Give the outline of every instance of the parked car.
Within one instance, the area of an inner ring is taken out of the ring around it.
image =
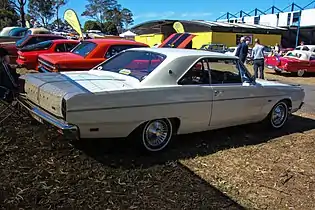
[[[294,49],[296,50],[307,51],[311,51],[309,52],[315,53],[315,45],[300,45],[302,46],[298,46]]]
[[[58,40],[50,40],[42,42],[36,44],[28,45],[22,48],[18,51],[18,58],[16,61],[19,66],[35,70],[38,65],[38,56],[42,54],[70,52],[75,46],[79,44],[79,40],[75,40],[61,39],[62,40],[56,39]]]
[[[163,150],[170,142],[173,136],[177,134],[184,134],[264,121],[277,130],[285,125],[289,115],[302,107],[305,94],[302,87],[259,79],[255,80],[237,57],[207,51],[163,48],[139,48],[125,50],[88,71],[67,72],[39,74],[29,74],[21,76],[21,83],[24,90],[18,102],[29,111],[34,118],[41,122],[45,122],[54,126],[68,138],[89,138],[137,137],[132,139],[147,151],[154,152]]]
[[[27,35],[21,39],[16,42],[4,43],[0,43],[0,47],[7,49],[10,55],[11,61],[12,64],[16,64],[17,56],[18,58],[18,50],[29,45],[36,44],[43,41],[59,39],[66,39],[65,37],[52,34],[38,34],[34,35]]]
[[[39,55],[38,62],[39,63],[38,70],[41,72],[54,72],[65,71],[86,70],[90,69],[121,51],[129,48],[144,47],[148,47],[148,45],[138,42],[127,40],[119,39],[90,39],[82,42],[74,48],[71,52],[63,53],[54,53],[47,55]]]
[[[213,52],[226,53],[228,48],[227,47],[226,45],[222,44],[205,44],[199,49],[204,50],[205,50]]]
[[[13,27],[7,27],[7,29],[6,30],[2,29],[4,30],[2,34],[7,34],[5,35],[0,35],[0,43],[5,42],[10,42],[14,43],[27,35],[46,34],[50,34],[52,33],[48,30],[44,28],[31,28]]]
[[[300,77],[304,76],[306,72],[315,72],[315,56],[312,52],[308,51],[294,50],[295,51],[290,51],[286,53],[284,57],[276,56],[265,57],[265,62],[267,67],[273,69],[278,74],[285,72],[289,72],[295,74]]]
[[[157,47],[162,48],[175,48],[188,49],[192,49],[192,40],[196,35],[188,33],[175,33],[173,34],[172,34],[166,39]]]

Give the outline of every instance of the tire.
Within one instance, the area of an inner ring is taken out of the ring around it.
[[[298,77],[303,77],[304,76],[306,71],[303,69],[301,69],[297,71],[296,74]]]
[[[267,118],[268,125],[272,128],[274,129],[278,129],[282,128],[285,124],[288,118],[289,113],[289,109],[288,104],[284,101],[280,101],[273,107]]]
[[[172,122],[168,119],[156,119],[147,122],[140,126],[135,133],[134,137],[138,139],[138,145],[140,146],[141,150],[148,152],[159,152],[165,149],[169,144],[173,136],[173,132],[174,130]]]
[[[280,75],[281,73],[281,71],[275,70],[274,70],[277,75]]]

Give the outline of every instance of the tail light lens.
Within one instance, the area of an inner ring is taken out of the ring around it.
[[[19,93],[25,93],[25,80],[20,78],[18,80]]]
[[[66,104],[66,100],[64,99],[62,99],[61,110],[62,110],[62,114],[65,120],[66,120],[66,110],[67,112]]]

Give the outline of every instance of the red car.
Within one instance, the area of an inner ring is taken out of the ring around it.
[[[82,42],[75,47],[71,52],[63,53],[54,53],[47,55],[40,55],[38,60],[39,64],[38,69],[41,72],[52,72],[67,71],[88,70],[94,67],[109,58],[122,51],[126,49],[132,48],[143,47],[148,47],[148,45],[138,42],[129,40],[115,39],[89,39]]]
[[[286,53],[283,57],[278,56],[274,56],[266,57],[265,60],[267,67],[272,68],[273,68],[276,73],[280,74],[284,72],[289,72],[301,77],[302,76],[307,72],[315,72],[315,54],[311,52],[307,51],[293,50],[295,51],[290,51]]]
[[[16,64],[16,60],[18,56],[18,50],[26,46],[49,40],[62,39],[66,39],[65,37],[57,35],[51,34],[36,34],[34,35],[27,35],[21,39],[16,42],[2,42],[0,45],[0,47],[2,47],[6,49],[10,53],[11,63],[12,64]]]
[[[74,47],[80,43],[78,40],[56,39],[58,40],[50,40],[31,45],[24,47],[18,51],[18,58],[16,61],[19,66],[24,67],[28,69],[35,69],[38,65],[38,56],[41,54],[53,53],[57,53],[70,52]]]

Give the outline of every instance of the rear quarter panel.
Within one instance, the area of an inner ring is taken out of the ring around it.
[[[155,119],[164,118],[176,118],[180,119],[180,125],[178,133],[189,133],[207,130],[209,125],[212,96],[212,92],[208,88],[204,88],[200,86],[170,86],[170,87],[135,89],[130,90],[105,92],[98,94],[87,94],[75,96],[71,98],[67,101],[67,120],[68,122],[79,126],[82,138],[99,137],[126,137],[136,128],[144,122]],[[95,127],[100,128],[99,132],[95,133],[91,133],[88,129]]]

